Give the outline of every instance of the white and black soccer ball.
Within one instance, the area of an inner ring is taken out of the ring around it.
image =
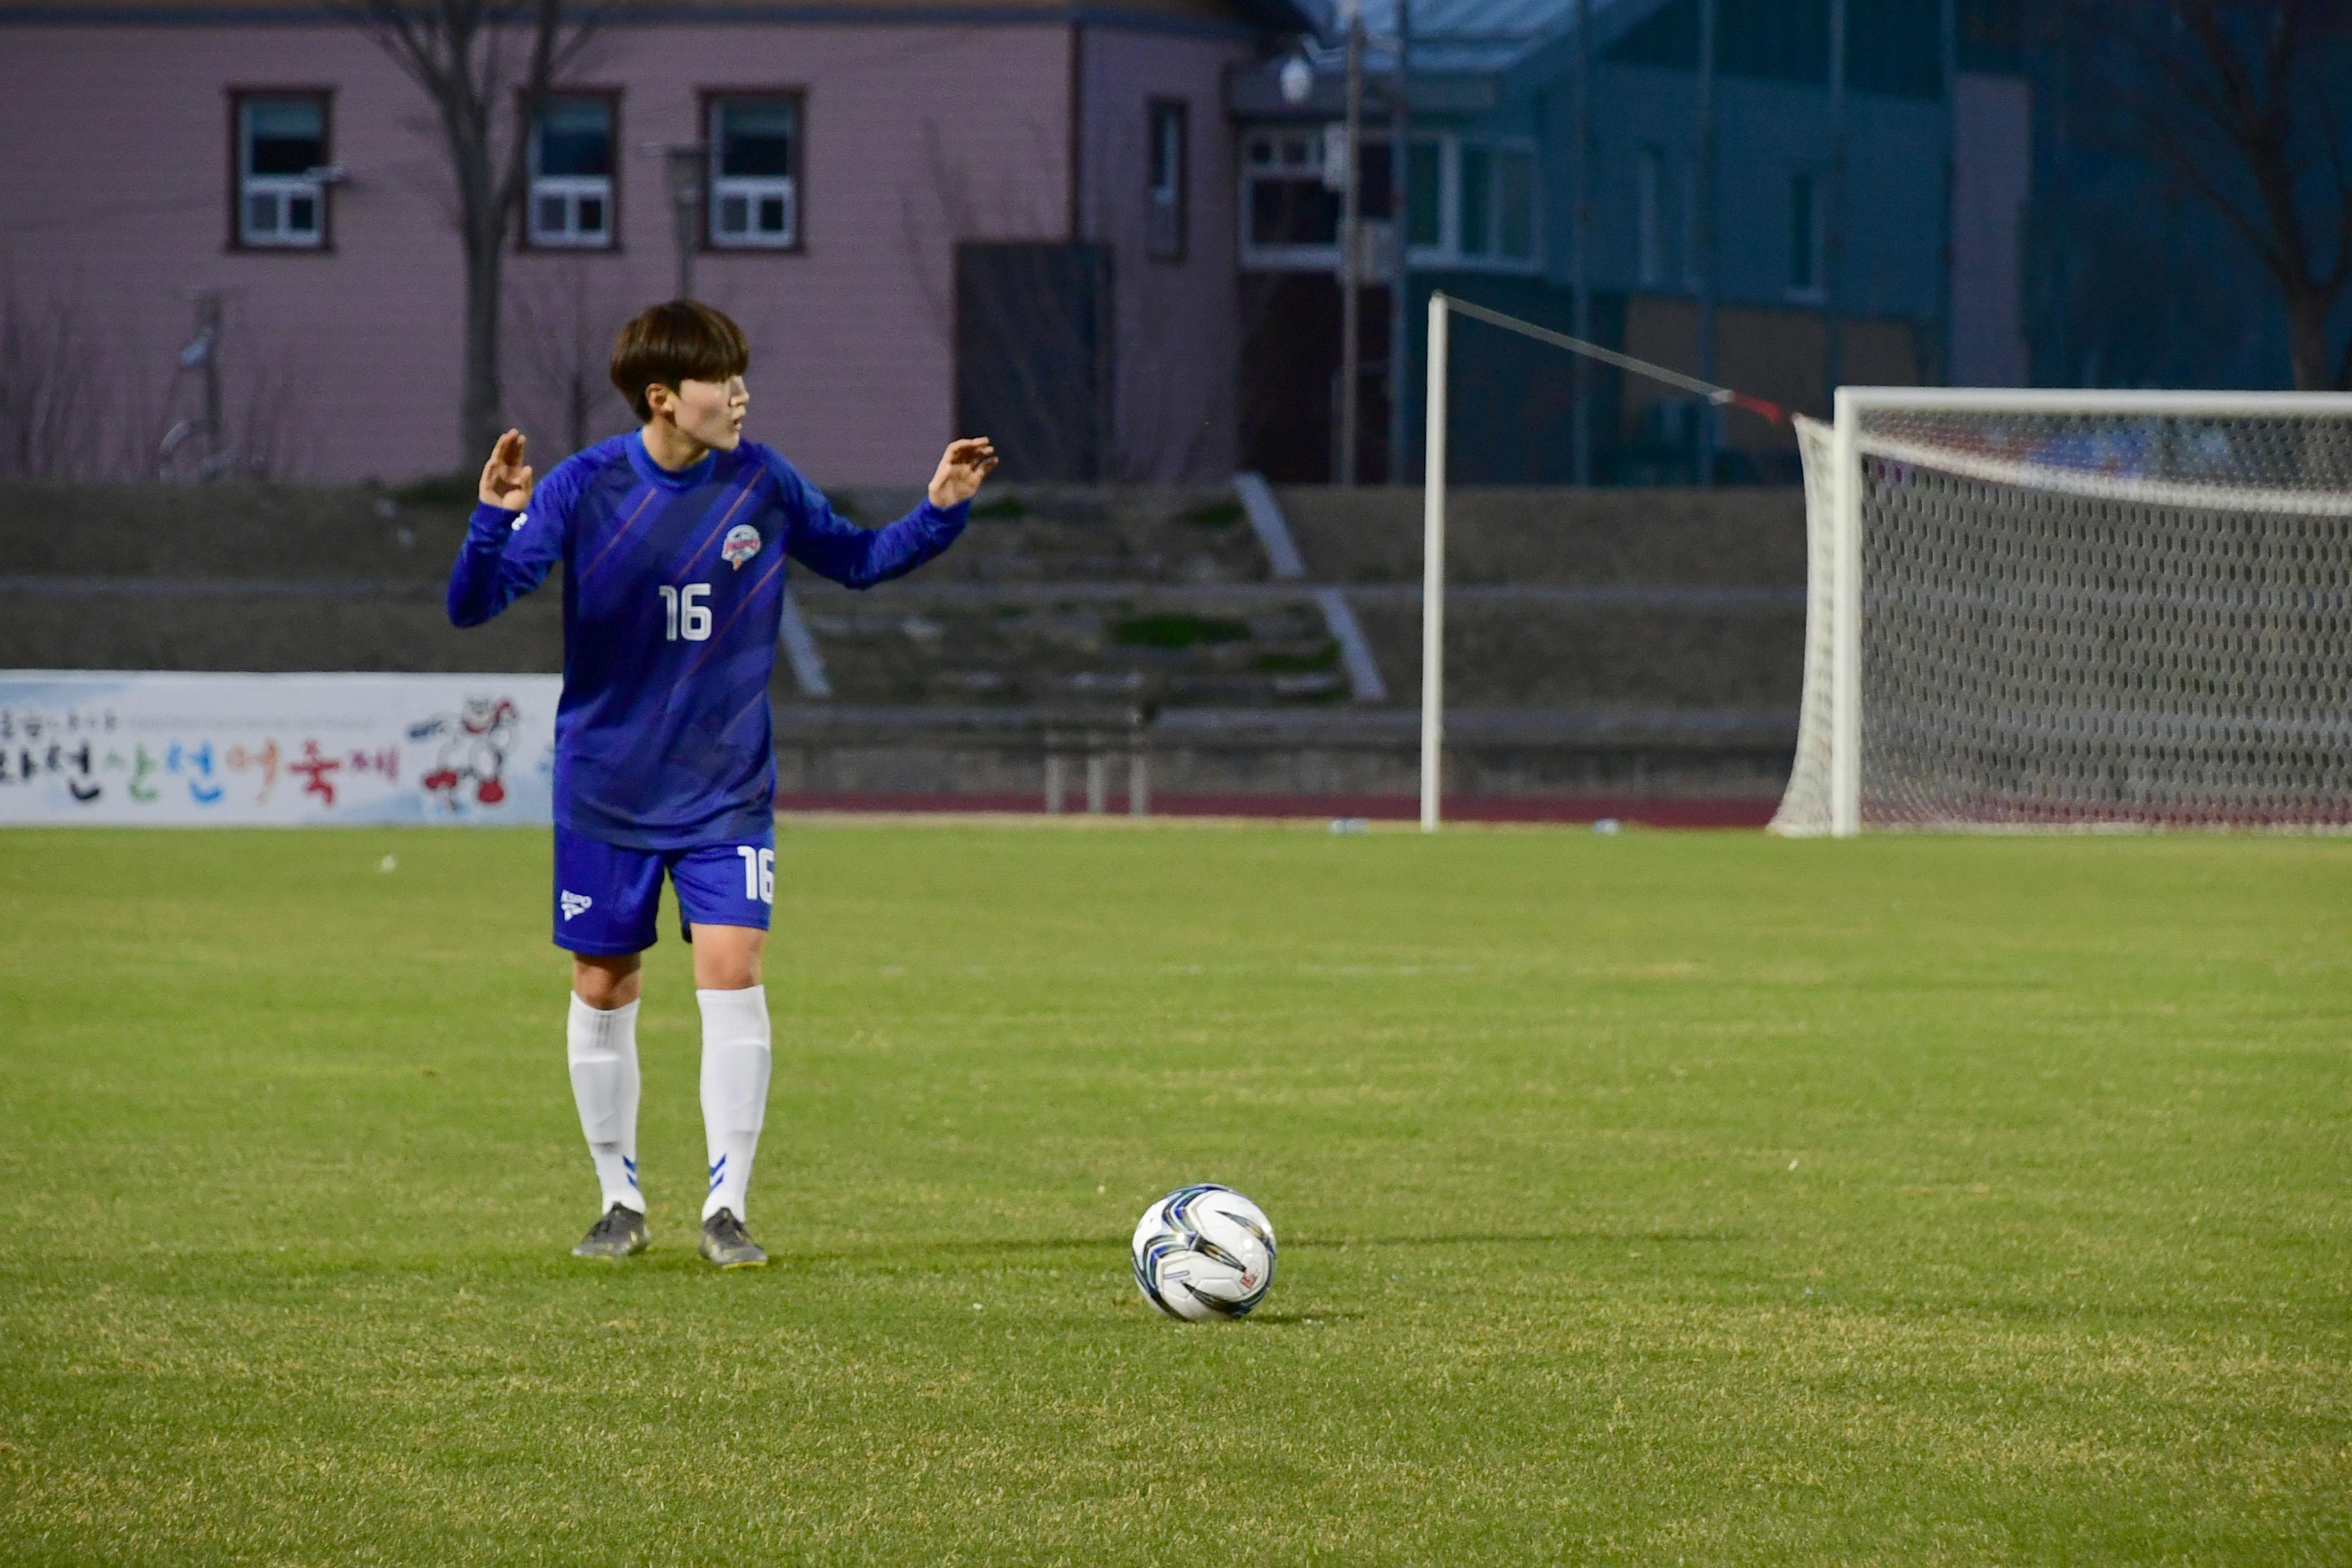
[[[1181,1187],[1150,1205],[1137,1226],[1131,1246],[1134,1277],[1146,1298],[1166,1314],[1187,1321],[1243,1317],[1258,1305],[1271,1289],[1276,1264],[1276,1241],[1271,1222],[1258,1206],[1232,1188],[1206,1184]]]

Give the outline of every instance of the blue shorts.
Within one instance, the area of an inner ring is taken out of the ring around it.
[[[555,827],[553,935],[554,945],[576,953],[604,955],[638,952],[655,944],[661,883],[667,870],[679,906],[682,939],[690,942],[693,923],[769,929],[773,893],[774,860],[772,827],[756,837],[685,849],[645,850],[615,847],[559,827]]]

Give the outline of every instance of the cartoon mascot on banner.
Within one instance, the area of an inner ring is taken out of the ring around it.
[[[440,738],[440,747],[432,767],[423,775],[422,784],[428,796],[446,810],[462,809],[462,789],[470,783],[473,801],[484,807],[496,807],[508,797],[501,773],[520,717],[515,701],[502,698],[467,698],[459,712],[440,714],[410,727],[407,737],[414,742]]]

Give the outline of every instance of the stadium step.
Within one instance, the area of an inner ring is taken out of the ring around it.
[[[1109,583],[1025,584],[1008,592],[990,584],[890,584],[864,595],[818,585],[800,591],[801,613],[823,652],[833,693],[844,702],[948,702],[1025,703],[1089,698],[1170,705],[1325,702],[1346,700],[1350,691],[1339,648],[1312,597],[1295,588],[1268,593]]]
[[[1801,492],[1777,489],[1573,489],[1510,487],[1455,489],[1447,497],[1447,578],[1449,584],[1607,584],[1685,587],[1742,585],[1801,590],[1805,581],[1804,506]],[[1423,496],[1418,488],[1284,487],[1275,490],[1311,577],[1348,584],[1419,583],[1422,577]]]
[[[1133,581],[1170,584],[1243,583],[1266,580],[1270,573],[1243,507],[1230,486],[1135,488],[1025,485],[989,488],[974,505],[968,531],[949,553],[923,569],[926,583]],[[880,526],[911,510],[921,492],[910,489],[841,489],[829,494],[837,510],[867,526]]]

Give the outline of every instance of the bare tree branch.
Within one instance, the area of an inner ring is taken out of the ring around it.
[[[2120,75],[2109,83],[2117,106],[2152,161],[2213,210],[2248,247],[2276,283],[2288,318],[2291,362],[2298,386],[2352,385],[2352,345],[2336,360],[2330,348],[2331,322],[2352,279],[2352,177],[2343,128],[2328,96],[2352,60],[2352,13],[2325,0],[2066,0],[2090,37],[2143,72],[2139,82]],[[2311,184],[2320,169],[2329,176],[2333,199],[2314,209]]]
[[[457,467],[469,467],[505,426],[505,396],[501,347],[503,266],[529,177],[529,131],[557,84],[605,27],[619,20],[657,13],[676,0],[328,0],[331,8],[374,41],[426,97],[442,134],[466,282]],[[512,53],[521,45],[520,75]]]
[[[2284,282],[2292,282],[2300,276],[2299,258],[2281,247],[2261,218],[2248,213],[2219,184],[2172,127],[2157,119],[2147,125],[2147,134],[2165,153],[2176,176],[2203,198],[2252,248],[2263,267]]]
[[[519,268],[510,291],[514,335],[520,344],[526,416],[545,417],[560,431],[567,450],[580,450],[599,436],[618,427],[626,412],[608,380],[609,345],[632,310],[611,269],[583,255],[532,257],[530,265]]]

